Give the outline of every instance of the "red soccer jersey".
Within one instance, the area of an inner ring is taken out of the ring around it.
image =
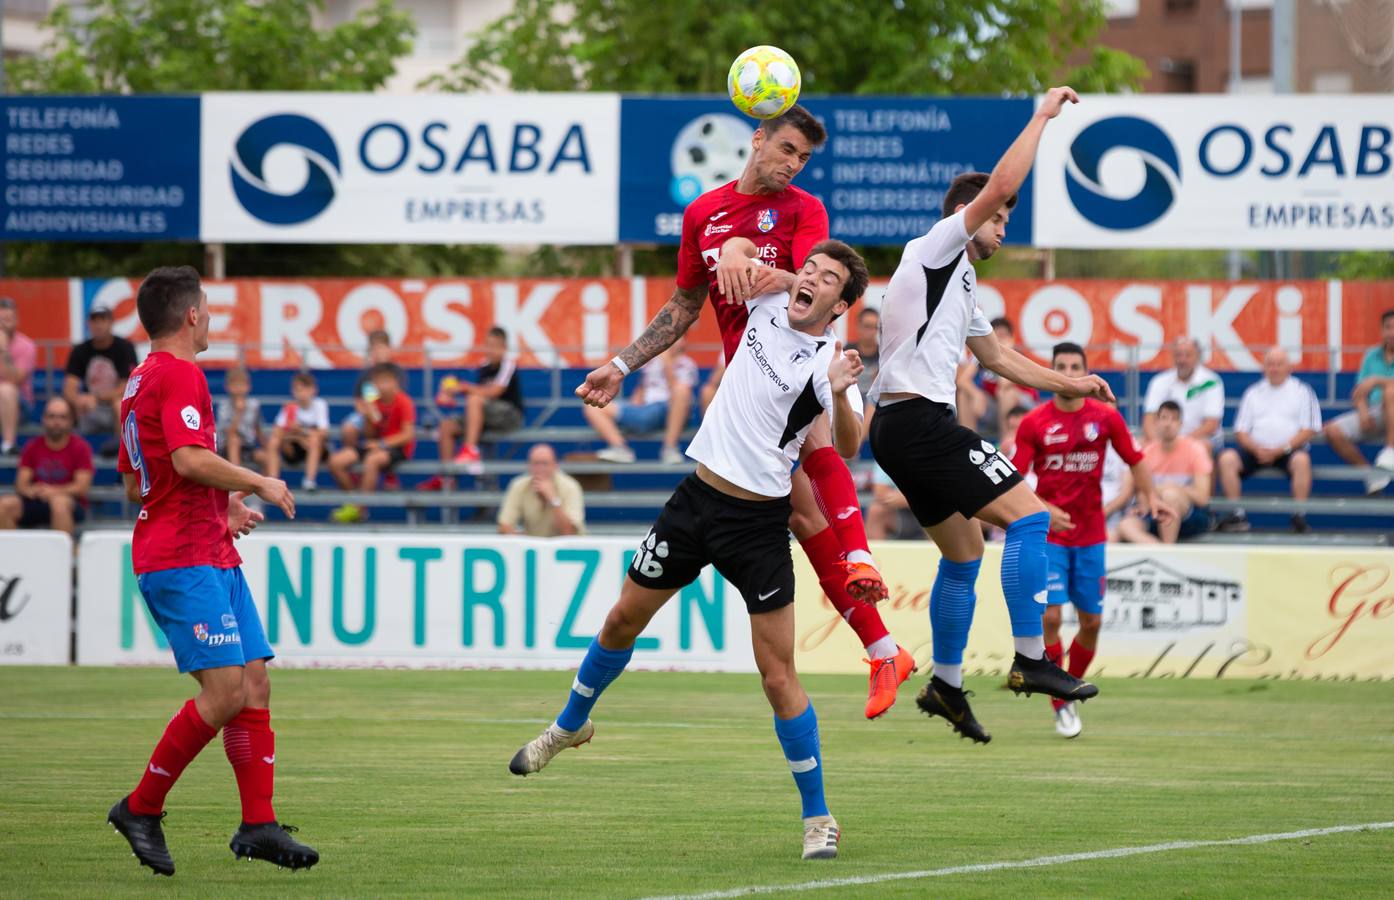
[[[228,492],[201,485],[178,474],[173,465],[172,454],[178,448],[195,445],[216,452],[216,423],[206,378],[198,366],[161,351],[152,353],[131,374],[121,406],[122,436],[118,462],[119,472],[137,474],[143,505],[135,526],[132,547],[132,565],[137,574],[174,568],[205,566],[227,569],[241,564],[227,525]]]
[[[1144,458],[1133,440],[1122,417],[1114,407],[1092,399],[1086,399],[1082,408],[1074,412],[1064,412],[1052,401],[1036,408],[1024,417],[1019,426],[1013,463],[1024,474],[1034,466],[1038,479],[1036,493],[1044,500],[1064,510],[1070,517],[1074,527],[1066,531],[1050,531],[1049,542],[1065,546],[1086,546],[1104,542],[1107,538],[1101,490],[1106,444],[1110,442],[1124,462],[1132,467]]]
[[[375,403],[382,418],[375,430],[375,436],[381,439],[390,438],[402,432],[406,424],[415,422],[415,409],[414,404],[404,391],[399,390],[390,403],[381,397]],[[414,454],[415,440],[402,445],[403,456],[409,459]]]
[[[744,303],[726,303],[718,289],[715,273],[722,245],[733,237],[747,237],[757,246],[759,263],[792,272],[803,264],[810,248],[829,237],[829,219],[821,200],[792,185],[775,194],[745,194],[738,192],[734,181],[697,197],[685,210],[678,259],[677,285],[685,290],[708,284],[710,301],[715,309],[728,362],[740,344],[748,313]]]

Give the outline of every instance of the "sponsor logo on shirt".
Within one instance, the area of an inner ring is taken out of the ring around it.
[[[1067,442],[1069,440],[1068,435],[1062,432],[1063,424],[1058,422],[1049,426],[1042,438],[1043,444],[1049,445]]]
[[[190,430],[199,430],[201,423],[201,415],[197,409],[191,405],[184,407],[181,411],[181,416],[183,421]]]
[[[784,393],[790,392],[792,388],[781,377],[774,369],[764,351],[764,345],[758,338],[756,329],[752,327],[747,331],[745,344],[755,363]]]
[[[669,554],[669,547],[666,541],[659,541],[654,531],[650,530],[646,538],[642,543],[632,563],[632,567],[635,571],[648,578],[662,578],[664,570],[660,560],[667,558]]]
[[[1012,463],[1000,453],[992,443],[986,440],[981,440],[981,449],[969,449],[969,460],[975,466],[994,484],[1000,484],[1004,478],[1010,477],[1016,470]]]
[[[709,219],[710,222],[715,222],[720,219],[724,217],[728,214],[728,211],[722,210],[712,215]]]
[[[767,208],[760,211],[757,216],[757,227],[760,232],[767,233],[773,230],[776,226],[779,215],[777,211]]]
[[[1092,442],[1098,439],[1100,432],[1097,423],[1091,422],[1086,422],[1083,429],[1084,438],[1088,442]]]
[[[1094,451],[1075,451],[1067,454],[1049,454],[1044,457],[1042,471],[1059,471],[1075,473],[1088,473],[1096,470],[1100,462],[1100,455]]]
[[[221,616],[221,621],[224,628],[235,628],[237,625],[237,620],[231,613],[226,613]]]
[[[704,236],[709,236],[726,233],[732,230],[733,226],[731,225],[719,225],[709,224],[704,231]]]

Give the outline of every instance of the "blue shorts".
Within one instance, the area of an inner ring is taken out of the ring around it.
[[[181,673],[228,666],[244,666],[248,661],[274,658],[241,568],[220,569],[209,566],[196,566],[151,572],[137,576],[137,583],[148,608],[167,639]]]
[[[1081,611],[1096,615],[1102,615],[1106,578],[1104,543],[1075,547],[1063,546],[1047,542],[1046,547],[1048,569],[1047,584],[1049,606],[1072,603]]]
[[[619,411],[616,421],[621,430],[627,433],[649,433],[663,430],[666,424],[668,412],[668,402],[638,404],[625,404]]]

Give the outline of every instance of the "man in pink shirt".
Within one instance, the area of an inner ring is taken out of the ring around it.
[[[1209,531],[1208,505],[1211,499],[1213,482],[1213,463],[1208,448],[1192,438],[1181,435],[1182,409],[1174,400],[1161,403],[1156,415],[1157,439],[1143,447],[1144,456],[1161,500],[1175,511],[1175,517],[1157,523],[1151,516],[1134,513],[1124,518],[1119,527],[1119,536],[1124,542],[1145,543],[1172,543]]]
[[[14,299],[0,296],[0,456],[9,456],[17,452],[16,443],[20,424],[30,416],[34,401],[32,375],[37,360],[37,349],[33,340],[18,331],[18,313]]]

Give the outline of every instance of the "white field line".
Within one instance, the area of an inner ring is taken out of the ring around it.
[[[965,865],[930,870],[910,871],[851,877],[822,879],[799,883],[753,886],[691,894],[678,894],[649,897],[644,900],[716,900],[754,895],[805,891],[878,884],[956,875],[1051,866],[1076,862],[1119,858],[1148,854],[1210,847],[1252,845],[1355,832],[1394,829],[1394,821],[1338,826],[1279,833],[1262,834],[1230,839],[1181,841],[1041,857],[1025,860]]]

